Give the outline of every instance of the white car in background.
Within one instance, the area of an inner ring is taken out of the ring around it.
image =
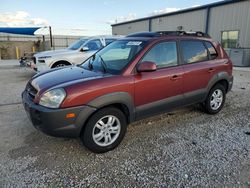
[[[34,55],[34,62],[33,69],[39,72],[47,70],[52,68],[71,65],[80,64],[100,49],[121,37],[117,36],[97,36],[95,37],[90,37],[82,38],[71,45],[68,48],[60,50],[55,50],[40,52]]]

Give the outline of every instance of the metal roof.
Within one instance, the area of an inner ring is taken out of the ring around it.
[[[146,17],[141,18],[128,21],[113,24],[110,26],[116,26],[125,24],[132,23],[140,21],[149,20],[149,19],[158,18],[160,17],[174,15],[189,12],[199,10],[206,9],[208,8],[220,6],[229,4],[236,3],[244,1],[248,1],[246,0],[223,0],[225,1],[221,1],[204,5],[199,6],[185,9],[182,9],[178,11],[172,12],[161,14],[156,15],[152,16]]]

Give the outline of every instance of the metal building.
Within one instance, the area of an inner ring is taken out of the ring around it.
[[[236,66],[250,66],[250,0],[225,0],[227,1],[222,1],[192,8],[184,9],[178,11],[144,18],[118,23],[112,25],[112,33],[119,35],[126,35],[130,33],[144,31],[164,31],[171,30],[200,31],[208,33],[212,38],[222,43],[222,45],[228,53]]]

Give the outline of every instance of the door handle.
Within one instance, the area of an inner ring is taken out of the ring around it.
[[[181,76],[177,75],[173,75],[170,79],[170,80],[175,81],[181,78]]]
[[[208,73],[211,73],[215,71],[215,69],[213,68],[209,68],[208,71]]]

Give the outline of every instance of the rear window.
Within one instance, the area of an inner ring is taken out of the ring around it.
[[[184,61],[186,63],[192,63],[204,61],[208,60],[208,54],[207,50],[202,41],[181,41],[180,45],[181,47],[182,52]]]

